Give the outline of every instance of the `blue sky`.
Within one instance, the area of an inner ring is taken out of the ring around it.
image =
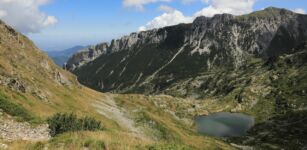
[[[17,15],[10,17],[10,13],[14,14],[14,9],[8,10],[9,7],[3,8],[3,16],[1,9],[1,2],[6,0],[0,0],[0,18],[7,22],[11,25],[27,35],[43,50],[60,50],[77,45],[83,45],[96,44],[102,42],[109,41],[114,38],[118,38],[123,35],[143,29],[143,30],[175,24],[179,22],[191,22],[197,13],[210,16],[213,13],[223,12],[230,6],[232,10],[228,12],[237,15],[247,13],[251,11],[258,10],[271,6],[285,8],[298,11],[302,13],[307,9],[307,4],[306,0],[27,0],[33,2],[33,9],[41,17],[40,22],[36,21],[36,26],[32,27],[34,23],[31,19],[34,14],[23,17]],[[13,20],[8,19],[15,17],[18,19],[25,18],[24,24],[21,20],[19,25]],[[30,24],[29,28],[23,27],[26,23]],[[27,4],[20,4],[21,7]],[[19,0],[11,0],[16,2]],[[32,18],[40,18],[36,16]],[[204,10],[200,12],[203,8]]]

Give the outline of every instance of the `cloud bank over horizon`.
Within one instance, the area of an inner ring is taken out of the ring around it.
[[[20,32],[27,34],[30,33],[38,33],[43,29],[58,22],[57,18],[54,16],[49,16],[39,10],[40,6],[48,4],[51,0],[0,0],[0,19],[2,20]]]

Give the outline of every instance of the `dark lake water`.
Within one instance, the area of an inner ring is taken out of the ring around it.
[[[254,125],[254,118],[250,116],[238,113],[219,112],[221,113],[217,113],[211,114],[207,116],[199,116],[195,119],[198,132],[206,135],[218,137],[236,137],[244,135],[247,131],[249,129]]]

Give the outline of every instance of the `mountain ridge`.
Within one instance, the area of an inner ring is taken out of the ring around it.
[[[302,15],[283,9],[270,7],[264,10],[241,16],[235,16],[227,14],[216,15],[212,17],[197,17],[192,24],[181,24],[173,26],[136,33],[132,33],[117,40],[112,40],[111,44],[107,46],[105,52],[86,62],[70,61],[66,67],[78,76],[79,81],[84,84],[100,91],[137,92],[143,93],[142,89],[145,89],[145,93],[161,93],[171,86],[169,81],[178,82],[177,81],[189,78],[204,71],[219,67],[237,69],[245,66],[250,59],[257,58],[267,59],[271,57],[292,53],[290,49],[295,49],[304,46],[306,37],[304,29],[306,25],[304,25],[307,19],[306,15]],[[166,77],[172,74],[178,77]],[[77,64],[82,64],[79,69]],[[144,66],[137,63],[145,63]],[[153,74],[158,76],[154,79]],[[164,79],[157,79],[163,76]],[[70,60],[75,60],[73,56]],[[292,40],[292,43],[286,42]],[[139,68],[137,71],[133,68]]]
[[[236,16],[229,14],[218,14],[211,17],[200,16],[195,18],[193,22],[185,25],[202,25],[207,20],[211,20],[216,18],[219,19],[219,18],[225,21],[232,19],[238,18],[242,20],[247,19],[246,17],[249,16],[256,18],[260,16],[261,17],[271,17],[271,18],[279,14],[280,15],[294,15],[295,13],[286,9],[273,7],[269,7],[265,9],[260,11],[253,12],[249,14],[246,15]],[[106,42],[92,46],[91,50],[92,49],[95,50],[94,46],[98,47],[100,45],[105,45],[107,48],[108,53],[116,52],[122,50],[128,49],[135,44],[136,44],[138,38],[141,39],[142,37],[146,37],[146,34],[154,33],[163,29],[166,28],[177,26],[184,25],[184,23],[176,25],[170,26],[169,26],[157,29],[147,30],[149,31],[134,32],[129,35],[126,35],[119,39],[112,39],[110,43]],[[72,61],[66,65],[67,69],[73,71],[75,68],[72,66],[78,64],[77,60],[74,61],[70,60]],[[160,41],[158,40],[155,42],[157,43]],[[160,38],[158,37],[154,37],[158,39]],[[301,14],[297,14],[295,15],[299,15]],[[74,56],[70,57],[73,58]]]

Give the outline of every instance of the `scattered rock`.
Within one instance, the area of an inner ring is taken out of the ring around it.
[[[20,140],[35,141],[46,141],[50,139],[48,124],[43,124],[36,127],[30,127],[32,126],[28,123],[24,122],[17,122],[9,118],[2,117],[0,120],[0,137],[3,139],[10,141]]]
[[[41,91],[39,90],[35,90],[32,92],[32,96],[33,95],[37,97],[41,100],[45,102],[51,102],[47,99],[49,98]]]
[[[26,93],[27,92],[25,84],[20,81],[17,79],[9,79],[9,81],[8,86],[12,89],[16,91],[21,91],[19,92]]]
[[[71,83],[61,72],[57,71],[54,76],[54,79],[60,84],[66,86],[70,86],[71,84]]]

